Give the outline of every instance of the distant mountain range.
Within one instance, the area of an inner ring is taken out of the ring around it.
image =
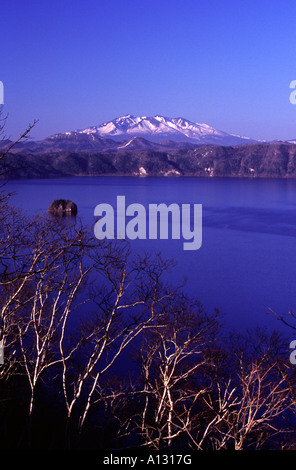
[[[26,141],[15,145],[6,157],[0,161],[0,178],[45,178],[67,176],[94,176],[107,175],[130,176],[197,176],[201,177],[296,178],[296,140],[287,141],[257,142],[251,138],[238,136],[219,131],[208,125],[194,123],[182,118],[166,118],[161,116],[147,117],[138,117],[127,115],[98,126],[53,135],[41,141]],[[2,149],[7,148],[11,142],[7,141],[1,144]]]
[[[84,151],[92,152],[103,151],[110,151],[126,149],[141,150],[145,149],[158,151],[182,148],[192,148],[198,145],[236,145],[256,142],[252,138],[230,134],[216,129],[207,124],[194,123],[184,118],[170,118],[161,116],[147,117],[138,117],[127,115],[99,125],[80,130],[52,135],[41,141],[27,141],[17,144],[11,152],[42,153],[65,151],[73,151],[77,152]],[[4,144],[9,145],[9,140]]]

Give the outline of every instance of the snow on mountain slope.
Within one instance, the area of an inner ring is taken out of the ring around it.
[[[183,118],[171,118],[158,115],[153,117],[126,115],[100,125],[70,132],[54,134],[41,141],[26,141],[18,143],[12,150],[13,153],[21,152],[40,153],[45,153],[65,151],[82,152],[94,152],[140,150],[166,151],[183,148],[189,148],[201,145],[220,145],[225,146],[254,143],[252,139],[222,132],[207,124],[194,123]],[[9,142],[1,143],[4,149],[9,146]]]
[[[181,117],[175,118],[171,118],[158,115],[151,117],[144,116],[138,117],[129,114],[97,126],[90,127],[82,130],[76,130],[75,132],[89,135],[94,134],[101,137],[107,137],[116,140],[128,139],[134,137],[141,137],[154,142],[159,142],[168,139],[178,142],[184,141],[199,144],[209,144],[232,145],[243,143],[255,142],[252,139],[231,134],[218,130],[207,124],[195,123]]]

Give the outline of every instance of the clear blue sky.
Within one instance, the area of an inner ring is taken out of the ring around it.
[[[224,131],[264,139],[283,139],[296,138],[296,106],[289,102],[289,83],[296,78],[296,0],[148,0],[80,0],[1,0],[0,9],[1,36],[0,51],[0,78],[5,88],[5,111],[9,113],[6,131],[12,137],[18,136],[26,126],[36,118],[40,120],[32,135],[37,139],[56,133],[99,124],[125,114],[179,116],[198,122],[204,122]]]

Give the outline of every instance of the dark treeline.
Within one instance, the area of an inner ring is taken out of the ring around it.
[[[163,150],[143,149],[124,149],[112,151],[93,151],[77,149],[71,150],[55,149],[51,151],[38,153],[21,150],[17,153],[10,152],[5,162],[0,162],[0,173],[5,173],[13,171],[13,177],[17,179],[26,178],[52,178],[80,176],[140,176],[144,168],[146,176],[179,176],[249,178],[287,178],[296,179],[296,145],[282,142],[263,143],[231,146],[208,145],[191,148]]]

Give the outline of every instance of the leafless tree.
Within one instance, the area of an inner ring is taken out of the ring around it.
[[[131,345],[143,331],[151,327],[157,319],[163,302],[172,295],[161,282],[161,278],[171,262],[164,261],[158,254],[153,260],[146,256],[131,260],[129,251],[124,242],[119,242],[118,246],[113,243],[104,245],[93,257],[95,277],[100,277],[100,281],[92,290],[93,316],[89,313],[82,323],[82,334],[78,347],[60,341],[60,354],[63,366],[62,376],[64,396],[69,420],[72,416],[75,406],[79,400],[79,420],[78,427],[81,432],[91,406],[102,401],[102,387],[101,381],[124,351]],[[72,362],[74,354],[86,358],[80,364],[79,372],[73,377],[73,367]]]
[[[291,397],[288,382],[288,366],[279,353],[279,337],[273,334],[269,337],[261,332],[252,345],[257,344],[259,349],[254,357],[247,354],[248,348],[239,335],[239,348],[232,347],[231,352],[232,369],[227,377],[218,376],[214,382],[214,387],[203,398],[209,413],[208,423],[202,436],[197,443],[197,447],[201,448],[206,441],[216,450],[233,448],[236,450],[262,448],[266,442],[279,433],[286,431],[279,424],[283,425],[284,420],[280,420],[291,407]]]
[[[14,321],[11,316],[7,314],[6,294],[10,284],[13,282],[11,270],[16,270],[16,267],[12,267],[17,257],[17,253],[22,246],[24,231],[27,221],[25,222],[23,217],[20,211],[9,204],[10,195],[3,189],[4,185],[2,183],[0,193],[0,223],[1,227],[0,236],[0,283],[3,287],[0,293],[0,297],[2,301],[0,317],[0,342],[2,350],[2,355],[4,349],[10,352],[9,360],[5,361],[5,363],[0,369],[0,378],[6,376],[12,369],[15,359],[15,342]],[[29,133],[38,121],[36,119],[20,136],[17,140],[8,142],[0,152],[0,164],[4,162],[5,158],[15,145],[25,139],[30,138]],[[7,117],[3,112],[3,106],[0,106],[0,145],[3,144],[6,138],[4,133]],[[0,174],[2,177],[6,170],[1,169]],[[6,291],[4,300],[3,293],[4,289]],[[15,294],[12,294],[12,302],[13,300]]]
[[[132,258],[124,241],[108,243],[97,241],[87,229],[76,223],[47,216],[28,219],[12,212],[16,220],[7,220],[7,229],[0,246],[2,269],[0,280],[2,302],[0,311],[5,349],[10,358],[14,357],[26,376],[29,385],[30,395],[28,406],[28,415],[31,423],[38,384],[45,383],[54,375],[58,375],[69,422],[79,415],[78,428],[81,432],[91,406],[98,398],[97,391],[101,384],[101,379],[142,331],[150,327],[158,316],[164,300],[170,297],[172,291],[167,291],[160,279],[171,264],[157,255],[154,260],[147,256]],[[78,306],[80,313],[74,322],[73,317]],[[15,236],[18,223],[20,237]]]
[[[6,142],[3,148],[0,147],[0,161],[4,159],[15,146],[19,143],[23,141],[31,138],[30,134],[31,130],[35,127],[38,122],[36,118],[33,123],[28,125],[24,132],[22,132],[18,138],[12,141],[8,140],[5,134],[5,127],[8,115],[4,115],[3,108],[3,104],[0,107],[0,144]],[[0,173],[3,174],[3,172]]]
[[[171,448],[176,440],[187,439],[190,434],[192,421],[202,397],[210,388],[209,371],[215,368],[215,353],[214,341],[217,330],[219,316],[217,311],[212,315],[207,315],[199,303],[190,301],[180,293],[170,298],[163,307],[162,313],[154,327],[145,336],[144,342],[137,359],[141,371],[142,385],[131,390],[130,397],[137,397],[138,403],[133,414],[124,416],[119,428],[128,436],[132,428],[141,435],[140,446],[158,449],[165,447]]]
[[[42,222],[38,219],[36,234],[34,230],[34,244],[30,253],[29,267],[18,285],[17,295],[20,299],[18,304],[23,306],[20,316],[19,306],[14,315],[17,319],[18,336],[22,360],[27,376],[31,392],[29,408],[29,416],[32,416],[36,386],[39,380],[49,369],[60,361],[57,345],[65,333],[65,329],[69,316],[80,301],[78,297],[86,283],[88,274],[91,268],[85,264],[84,254],[87,249],[86,236],[82,229],[77,230],[75,234],[67,228],[63,227],[61,231],[57,230],[50,220]]]

